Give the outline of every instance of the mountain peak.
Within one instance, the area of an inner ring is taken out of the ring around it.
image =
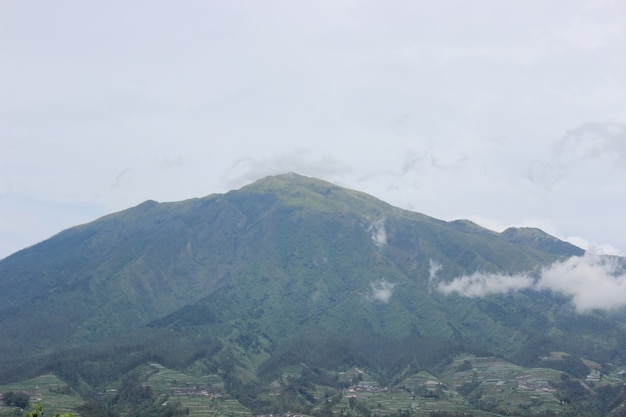
[[[288,173],[269,176],[259,179],[248,185],[243,187],[242,190],[267,191],[278,191],[283,190],[286,188],[299,186],[308,188],[331,187],[339,188],[337,186],[329,182],[315,178],[302,175],[297,173],[290,172]]]
[[[237,191],[246,194],[272,194],[288,205],[304,207],[324,211],[358,211],[362,213],[378,213],[389,210],[392,206],[368,194],[342,187],[327,181],[290,172],[285,174],[265,177]]]
[[[542,251],[563,256],[580,256],[584,255],[585,251],[578,247],[569,243],[558,239],[552,236],[540,229],[531,227],[510,227],[500,233],[500,236],[509,242],[529,246]]]
[[[239,399],[240,375],[262,384],[293,365],[333,371],[363,365],[387,379],[420,369],[437,369],[457,354],[485,352],[536,366],[538,356],[571,349],[588,358],[626,364],[626,351],[615,350],[626,338],[624,327],[608,315],[584,316],[580,321],[565,304],[569,295],[536,290],[529,275],[582,250],[534,228],[510,228],[499,234],[465,220],[448,222],[392,206],[372,196],[311,177],[291,173],[263,178],[236,191],[172,203],[146,202],[60,234],[0,261],[0,382],[43,370],[68,375],[75,381],[93,380],[94,387],[112,380],[122,380],[122,374],[144,360],[180,368],[216,370],[231,382],[222,385]],[[94,362],[107,371],[94,379]]]

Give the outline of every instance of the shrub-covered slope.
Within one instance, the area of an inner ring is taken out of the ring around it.
[[[21,373],[52,370],[68,373],[78,383],[98,384],[93,368],[110,380],[145,360],[158,360],[178,369],[200,360],[233,383],[253,378],[269,378],[285,366],[304,364],[326,368],[359,365],[371,367],[383,378],[391,378],[408,365],[430,370],[461,352],[494,354],[528,365],[554,350],[563,350],[600,361],[624,363],[625,325],[618,315],[599,312],[577,314],[565,296],[531,289],[473,298],[437,292],[435,284],[479,272],[487,274],[530,273],[561,259],[584,254],[582,250],[535,229],[510,229],[500,234],[466,221],[445,222],[425,215],[398,209],[370,196],[315,179],[290,174],[262,179],[237,191],[174,203],[145,202],[138,206],[68,230],[0,261],[0,370],[7,381]],[[65,358],[68,351],[77,359],[70,364]],[[106,372],[99,366],[109,362]]]

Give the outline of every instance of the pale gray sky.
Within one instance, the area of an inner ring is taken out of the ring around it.
[[[481,1],[306,0],[300,1],[164,1],[150,0],[64,1],[0,0],[0,258],[36,243],[64,229],[137,204],[145,200],[174,201],[235,189],[265,175],[296,171],[367,192],[398,206],[444,219],[468,218],[496,230],[513,225],[537,226],[559,237],[626,253],[626,3],[622,1]]]

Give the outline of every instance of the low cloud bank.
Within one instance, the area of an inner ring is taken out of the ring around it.
[[[540,289],[549,289],[572,297],[573,302],[579,311],[585,311],[593,309],[611,309],[626,306],[626,272],[615,257],[606,257],[589,254],[582,257],[573,257],[563,262],[554,264],[542,271],[541,277],[536,286]]]
[[[588,311],[594,309],[603,309],[607,310],[626,306],[626,272],[618,257],[600,256],[589,252],[581,257],[572,257],[543,268],[538,275],[522,274],[512,275],[490,274],[478,272],[468,276],[462,276],[450,282],[441,282],[435,285],[436,290],[447,295],[455,293],[465,297],[480,297],[490,294],[500,294],[525,289],[548,290],[570,296],[578,312]]]
[[[463,276],[447,283],[441,283],[436,287],[438,291],[447,295],[454,293],[467,297],[481,297],[490,294],[506,293],[511,291],[525,289],[531,287],[534,281],[530,276],[524,275],[513,275],[509,276],[503,275],[482,273],[478,272],[468,276]]]

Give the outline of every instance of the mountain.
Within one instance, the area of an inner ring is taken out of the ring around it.
[[[353,366],[367,367],[384,384],[410,369],[442,370],[459,354],[494,355],[524,366],[535,366],[556,351],[609,366],[626,364],[626,329],[623,310],[576,310],[570,295],[539,286],[541,273],[552,265],[587,256],[583,250],[534,228],[512,228],[498,234],[466,220],[448,222],[391,206],[371,196],[316,179],[293,174],[265,178],[236,191],[173,203],[145,202],[137,206],[70,229],[0,261],[0,383],[54,371],[77,389],[95,389],[150,361],[181,370],[198,365],[221,375],[227,390],[252,409],[268,384],[252,390],[250,382],[274,380],[284,367],[305,365],[315,369],[340,369]],[[482,285],[483,291],[491,277],[499,283],[525,283],[514,288],[481,294],[444,290],[457,282]],[[560,370],[566,362],[545,361]]]

